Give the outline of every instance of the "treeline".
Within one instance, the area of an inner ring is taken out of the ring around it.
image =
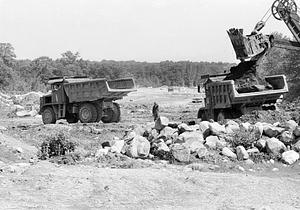
[[[100,78],[115,79],[125,77],[133,77],[138,86],[155,87],[164,85],[179,86],[195,86],[199,83],[201,75],[222,73],[230,68],[232,64],[219,62],[217,63],[201,62],[179,61],[180,62],[166,61],[155,63],[128,61],[115,61],[109,60],[95,61],[91,61],[81,58],[78,52],[74,53],[70,51],[63,53],[60,58],[54,60],[48,57],[40,57],[33,60],[17,60],[14,52],[14,48],[9,43],[0,43],[0,89],[8,91],[45,91],[48,78],[56,76],[86,76],[94,78]]]

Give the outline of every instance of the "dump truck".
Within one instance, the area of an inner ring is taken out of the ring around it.
[[[201,78],[205,80],[204,84],[205,92],[205,106],[200,108],[198,112],[198,118],[204,120],[213,119],[219,121],[228,118],[236,118],[253,110],[270,109],[275,109],[277,101],[282,99],[283,94],[288,93],[288,87],[285,75],[264,76],[263,85],[258,84],[257,74],[256,70],[266,56],[270,56],[270,48],[275,47],[300,50],[300,18],[297,12],[297,4],[292,0],[275,0],[270,10],[275,18],[284,22],[292,33],[296,41],[276,40],[272,35],[270,36],[259,34],[259,31],[265,26],[265,22],[261,21],[256,25],[253,31],[250,35],[244,36],[242,29],[231,29],[227,31],[235,51],[237,57],[241,62],[235,69],[231,68],[231,72],[217,75],[205,75]],[[265,17],[271,17],[266,14]],[[245,66],[246,68],[238,68]],[[247,65],[250,67],[247,69]]]
[[[113,80],[109,80],[102,78],[93,79],[85,77],[55,77],[49,79],[48,83],[51,88],[50,92],[40,98],[40,110],[39,112],[42,116],[42,120],[44,124],[53,124],[60,119],[65,119],[70,123],[75,123],[79,121],[83,123],[88,123],[101,122],[106,123],[119,122],[121,114],[120,105],[114,101],[121,99],[129,93],[136,90],[134,79],[129,78]]]
[[[200,108],[198,112],[198,118],[201,118],[203,120],[213,119],[216,121],[221,121],[225,119],[229,119],[236,118],[242,115],[250,112],[254,110],[271,109],[275,109],[276,107],[277,100],[281,100],[280,99],[282,95],[288,92],[288,87],[285,75],[274,75],[265,77],[266,82],[268,82],[273,88],[267,90],[244,93],[240,93],[236,90],[235,81],[231,80],[221,80],[215,79],[217,76],[210,78],[209,75],[204,85],[205,89],[205,96],[204,103],[205,107]],[[217,77],[222,78],[222,75]]]

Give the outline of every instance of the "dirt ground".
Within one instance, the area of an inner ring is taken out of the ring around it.
[[[117,124],[76,124],[70,125],[62,120],[55,125],[43,125],[40,117],[16,118],[7,118],[4,109],[0,110],[2,118],[0,124],[8,129],[0,136],[0,166],[5,165],[0,173],[0,209],[162,209],[263,209],[263,207],[274,209],[300,209],[300,169],[299,162],[291,166],[287,166],[280,163],[265,163],[248,166],[238,162],[211,161],[194,163],[190,165],[177,165],[158,160],[120,160],[125,166],[116,163],[113,156],[111,160],[96,161],[88,158],[73,165],[67,165],[37,160],[37,150],[47,134],[62,130],[68,133],[71,139],[78,143],[80,152],[94,153],[104,141],[110,141],[115,137],[121,137],[136,125],[146,124],[153,121],[151,109],[154,102],[159,104],[161,115],[168,117],[171,121],[184,122],[195,120],[197,115],[197,111],[201,104],[197,103],[192,103],[192,99],[200,97],[195,89],[183,89],[168,93],[166,88],[145,88],[132,93],[127,97],[119,101],[122,113],[122,121]],[[239,171],[238,166],[242,166],[246,171]]]

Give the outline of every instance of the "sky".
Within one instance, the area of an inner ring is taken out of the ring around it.
[[[47,56],[55,59],[68,50],[74,52],[78,51],[83,59],[94,60],[116,60],[120,61],[131,60],[153,62],[168,60],[179,61],[183,60],[217,62],[237,62],[232,45],[226,31],[231,28],[243,28],[246,34],[250,33],[256,24],[263,16],[271,6],[274,0],[0,0],[0,24],[1,28],[0,42],[7,42],[12,44],[18,59],[32,59],[42,56]],[[266,34],[276,31],[288,36],[292,36],[283,22],[271,17],[262,32]]]

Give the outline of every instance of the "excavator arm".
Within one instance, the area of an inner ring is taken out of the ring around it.
[[[262,60],[268,53],[272,47],[282,48],[292,50],[300,50],[300,18],[297,12],[297,6],[294,0],[276,0],[272,5],[271,10],[272,14],[276,19],[284,21],[287,26],[293,35],[296,41],[290,41],[282,39],[276,39],[271,35],[263,35],[260,31],[265,25],[265,21],[259,21],[250,35],[244,36],[242,29],[231,29],[227,31],[230,38],[233,46],[236,53],[236,57],[243,62],[247,59],[254,60],[258,62]]]

